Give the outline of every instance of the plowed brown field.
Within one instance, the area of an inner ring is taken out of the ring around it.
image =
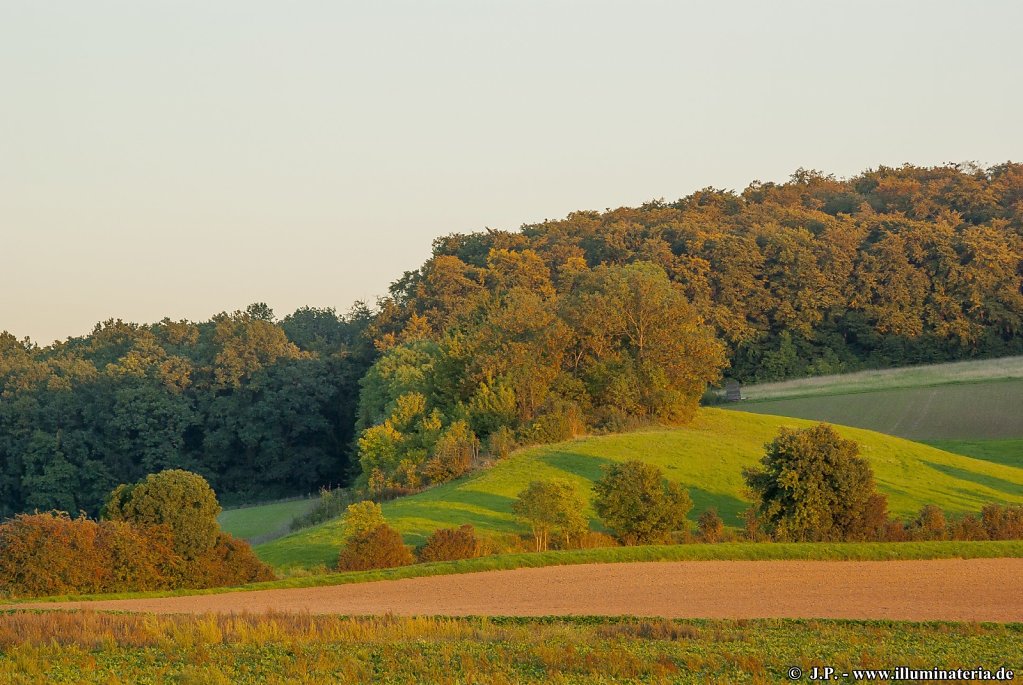
[[[95,609],[168,613],[294,611],[315,613],[429,615],[616,615],[724,618],[786,617],[1023,622],[1023,559],[950,560],[845,562],[837,561],[718,561],[599,564],[511,570],[310,588],[236,592],[215,595],[31,605],[41,608],[89,607]]]

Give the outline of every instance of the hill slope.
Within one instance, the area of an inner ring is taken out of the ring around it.
[[[385,517],[405,534],[407,542],[418,543],[433,529],[471,523],[485,533],[521,532],[511,513],[512,501],[531,479],[562,478],[572,482],[581,496],[589,502],[591,482],[601,476],[601,467],[613,461],[636,459],[659,465],[669,478],[688,487],[695,505],[691,518],[714,505],[729,524],[738,525],[740,512],[749,505],[743,496],[742,468],[757,463],[765,446],[782,426],[802,427],[812,425],[810,421],[709,408],[701,409],[693,423],[685,428],[647,431],[589,438],[526,449],[476,475],[384,504]],[[1023,469],[981,461],[862,429],[839,427],[841,434],[859,442],[875,471],[880,489],[888,495],[892,512],[906,517],[927,503],[935,503],[953,512],[976,511],[987,501],[1023,502]],[[260,557],[277,566],[332,564],[336,558],[343,532],[340,520],[334,520],[255,548]]]
[[[964,383],[970,383],[1017,379],[1023,379],[1023,355],[990,359],[952,362],[860,371],[842,374],[809,377],[785,381],[747,385],[742,388],[743,399],[752,401],[771,400],[799,397],[858,393],[899,388],[912,388]]]
[[[1023,379],[995,381],[916,387],[881,389],[845,394],[818,395],[761,401],[744,401],[733,405],[737,410],[762,414],[790,416],[859,427],[914,440],[987,440],[1023,437]]]

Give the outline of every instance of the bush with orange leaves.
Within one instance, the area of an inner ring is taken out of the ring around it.
[[[183,586],[192,587],[220,587],[275,579],[272,569],[266,564],[258,559],[248,543],[223,532],[219,532],[213,547],[187,564],[181,581]]]
[[[426,562],[437,561],[447,561],[476,558],[483,555],[485,550],[482,542],[476,535],[475,529],[472,525],[466,524],[458,528],[438,529],[429,536],[423,546],[417,550],[417,555],[420,561]]]
[[[96,522],[83,518],[71,519],[67,514],[18,515],[0,526],[0,593],[7,595],[37,595],[103,591],[109,568],[102,554],[98,553],[96,542],[100,530]]]
[[[360,531],[348,537],[346,544],[340,552],[337,569],[341,571],[358,571],[396,567],[413,564],[415,560],[409,547],[405,545],[399,532],[385,524],[380,524],[371,529]]]
[[[270,568],[255,558],[248,544],[221,533],[214,548],[196,559],[185,560],[175,552],[174,535],[168,526],[142,526],[123,521],[95,521],[82,516],[73,519],[64,511],[30,514],[21,514],[0,524],[0,596],[19,597],[133,591],[179,588],[199,588],[236,584],[273,578]]]
[[[99,523],[84,517],[73,518],[62,512],[38,514],[21,514],[0,525],[0,594],[12,596],[32,596],[77,593],[96,593],[117,590],[150,590],[167,586],[168,567],[175,561],[166,543],[168,530],[136,528],[127,524],[110,522]]]

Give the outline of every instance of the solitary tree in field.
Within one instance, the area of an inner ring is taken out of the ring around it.
[[[782,428],[777,438],[768,444],[761,468],[745,469],[743,474],[754,502],[759,521],[775,539],[795,541],[839,540],[861,538],[874,511],[883,505],[883,498],[875,498],[873,473],[867,461],[859,456],[858,443],[842,438],[830,425],[820,424],[813,427],[801,430]]]
[[[594,484],[595,499],[594,504],[598,514],[623,542],[630,544],[651,544],[665,541],[671,532],[683,529],[687,526],[686,516],[693,506],[687,491],[676,483],[666,481],[660,469],[653,465],[637,461],[629,461],[608,467],[605,476]]]
[[[583,503],[576,495],[571,485],[563,481],[533,481],[518,497],[511,507],[517,518],[529,526],[533,535],[537,551],[545,551],[548,547],[551,533],[562,536],[567,547],[572,536],[580,534],[586,530],[587,522],[583,512]]]

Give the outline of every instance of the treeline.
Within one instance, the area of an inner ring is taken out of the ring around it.
[[[357,482],[374,496],[401,493],[454,478],[487,458],[500,458],[517,445],[561,439],[584,431],[617,430],[646,422],[679,423],[690,417],[706,384],[724,375],[744,382],[1023,352],[1023,165],[1009,163],[985,169],[972,166],[878,168],[845,181],[800,169],[788,183],[754,183],[740,193],[707,189],[673,202],[655,201],[636,208],[578,213],[511,232],[489,231],[440,237],[424,266],[399,278],[372,311],[360,305],[347,316],[307,307],[278,321],[264,305],[198,323],[168,321],[146,326],[108,320],[88,335],[44,348],[0,334],[0,516],[36,508],[94,512],[109,488],[163,468],[182,467],[205,475],[228,504],[307,492],[329,483]]]
[[[163,469],[180,468],[202,474],[228,503],[271,498],[314,491],[322,484],[342,480],[350,471],[349,455],[360,379],[376,354],[363,332],[372,318],[368,310],[360,306],[344,317],[331,310],[301,309],[277,322],[266,305],[253,305],[244,311],[219,315],[200,323],[164,320],[149,326],[110,320],[96,326],[92,334],[42,348],[0,333],[0,518],[23,511],[52,509],[96,515],[109,490]]]
[[[371,492],[404,491],[460,475],[481,450],[500,457],[513,444],[556,441],[587,430],[617,430],[641,422],[685,422],[707,382],[716,382],[727,357],[729,377],[749,381],[1023,351],[1023,164],[996,167],[880,168],[847,181],[800,170],[787,184],[753,184],[740,194],[707,189],[673,203],[658,202],[601,213],[583,212],[513,232],[454,234],[435,240],[432,258],[393,285],[370,330],[382,355],[364,380],[357,427],[363,476]]]
[[[396,282],[376,324],[382,338],[425,334],[438,339],[482,293],[501,287],[500,262],[507,253],[535,259],[552,287],[562,293],[573,287],[575,273],[599,266],[649,262],[663,269],[726,344],[731,365],[727,375],[744,382],[774,380],[796,376],[1023,352],[1023,164],[1008,163],[986,169],[969,165],[881,168],[844,180],[801,169],[786,183],[754,183],[740,193],[708,188],[674,202],[655,201],[635,208],[573,213],[565,219],[524,226],[517,232],[492,231],[449,235],[435,240],[433,254],[424,266]]]
[[[725,362],[723,347],[686,299],[680,286],[670,281],[661,267],[646,262],[589,268],[582,264],[561,274],[561,288],[556,287],[550,270],[535,252],[494,249],[489,254],[485,276],[474,293],[460,296],[441,333],[431,331],[428,317],[415,314],[398,336],[386,332],[378,341],[385,350],[362,381],[357,429],[362,478],[371,495],[414,490],[426,484],[444,482],[465,473],[483,452],[498,459],[515,445],[558,441],[592,429],[620,430],[643,422],[681,423],[691,418],[708,383],[716,381]]]

